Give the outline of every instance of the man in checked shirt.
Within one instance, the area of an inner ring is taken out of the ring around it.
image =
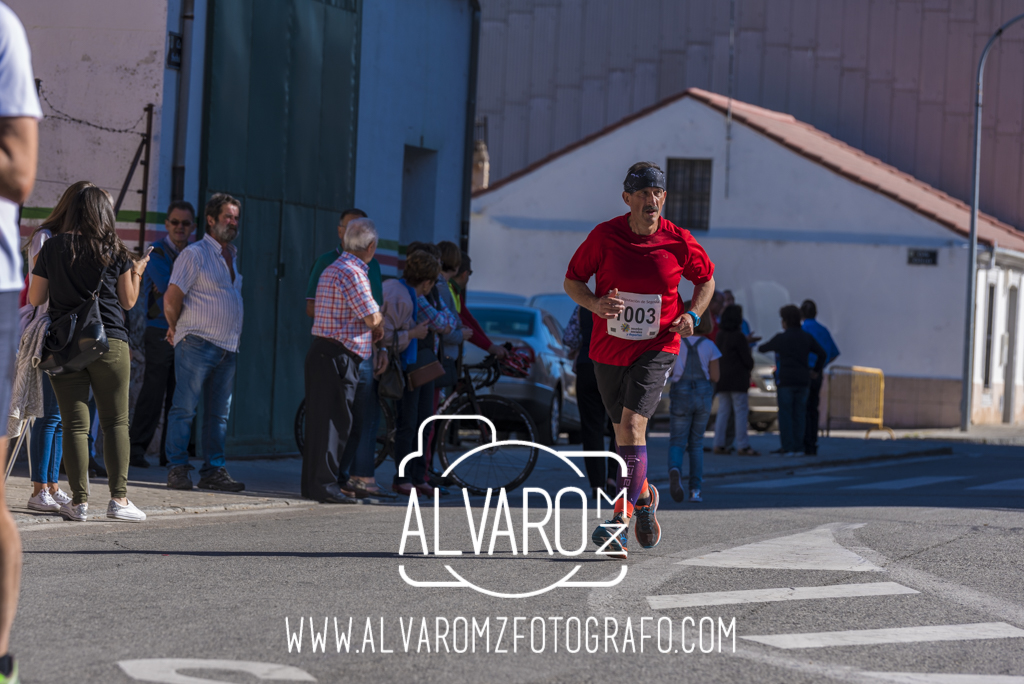
[[[382,314],[372,295],[367,264],[374,256],[378,238],[373,222],[364,218],[350,222],[344,240],[344,252],[320,276],[316,292],[312,343],[305,362],[306,431],[301,480],[301,496],[325,503],[353,503],[357,500],[343,493],[338,483],[340,460],[352,428],[352,407],[359,378],[359,367],[363,360],[374,357],[374,343],[383,337]],[[374,373],[379,376],[387,364],[387,354],[376,354]],[[338,435],[337,447],[334,451],[330,448],[329,429],[332,424]]]

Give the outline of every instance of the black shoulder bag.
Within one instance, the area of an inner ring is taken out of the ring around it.
[[[402,398],[405,392],[405,375],[403,371],[401,355],[398,351],[398,338],[397,331],[393,331],[393,344],[377,353],[388,353],[388,366],[379,378],[378,385],[378,393],[382,398],[398,400]]]
[[[99,290],[101,289],[106,268],[102,268],[100,275],[100,282],[89,298],[70,312],[50,324],[49,328],[44,340],[42,358],[39,368],[51,375],[57,375],[80,371],[99,358],[110,349],[99,307]]]

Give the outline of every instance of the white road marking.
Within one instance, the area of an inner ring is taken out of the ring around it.
[[[776,489],[780,488],[800,486],[849,479],[849,477],[817,476],[811,476],[793,477],[760,481],[739,483],[724,485],[718,488]]]
[[[910,594],[918,594],[918,591],[894,582],[876,582],[809,587],[781,588],[653,596],[646,597],[651,609],[687,608],[689,607],[800,600],[830,598],[842,598]]]
[[[136,680],[161,684],[226,684],[221,680],[208,679],[179,674],[178,670],[213,670],[248,673],[262,680],[315,682],[316,679],[303,670],[293,666],[259,662],[207,659],[142,659],[121,661],[117,663],[125,673]]]
[[[862,675],[887,681],[893,684],[1024,684],[1024,676],[1003,675],[964,674],[924,673],[882,672],[863,672]]]
[[[841,546],[835,541],[832,530],[826,526],[806,532],[746,545],[681,561],[679,565],[743,568],[836,570],[841,571],[881,571],[882,569],[864,558]]]
[[[1024,478],[1019,479],[1007,480],[968,488],[968,490],[1003,490],[1024,491]]]
[[[900,490],[930,485],[944,482],[967,479],[967,476],[924,476],[912,478],[870,483],[843,487],[840,489],[853,490],[869,489],[892,490]]]
[[[899,643],[975,640],[1024,637],[1024,630],[1003,622],[930,626],[793,634],[742,636],[741,638],[784,649],[795,649]]]

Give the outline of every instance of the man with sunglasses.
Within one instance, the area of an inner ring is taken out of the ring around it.
[[[163,297],[168,287],[174,262],[182,250],[187,246],[196,226],[193,204],[181,200],[170,203],[165,222],[167,236],[154,244],[149,263],[144,275],[137,306],[144,307],[147,319],[145,335],[145,371],[143,383],[130,428],[131,449],[130,454],[130,465],[145,468],[150,466],[144,454],[153,438],[161,414],[166,414],[175,388],[174,361],[174,348],[166,339],[168,324],[163,312]],[[163,459],[163,438],[161,444],[161,462]]]

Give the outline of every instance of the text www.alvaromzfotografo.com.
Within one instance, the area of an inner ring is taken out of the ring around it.
[[[304,645],[310,651],[324,653],[333,646],[337,653],[479,653],[558,652],[561,648],[568,652],[643,653],[656,651],[665,654],[681,653],[685,654],[721,652],[723,647],[736,651],[736,621],[734,616],[727,625],[721,617],[686,617],[676,620],[663,616],[619,619],[615,617],[485,617],[385,618],[381,616],[358,622],[352,617],[319,619],[299,617],[298,624],[286,617],[285,622],[288,652],[302,653]]]

